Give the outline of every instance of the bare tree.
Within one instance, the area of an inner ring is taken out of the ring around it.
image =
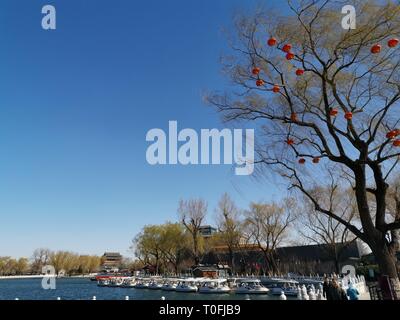
[[[193,199],[189,200],[181,200],[179,204],[178,212],[182,223],[190,234],[192,239],[192,248],[193,256],[196,266],[200,261],[200,255],[202,251],[202,244],[203,240],[201,237],[200,231],[207,212],[207,203],[202,199]]]
[[[330,216],[321,214],[315,207],[308,197],[304,197],[304,204],[301,210],[299,210],[299,216],[297,220],[298,228],[298,232],[306,241],[316,244],[324,244],[327,254],[331,257],[335,264],[335,272],[340,275],[340,262],[342,255],[349,246],[357,239],[355,235],[350,232],[347,227]],[[349,223],[355,223],[357,216],[357,211],[354,193],[351,189],[344,190],[340,188],[333,174],[331,174],[331,183],[325,186],[316,187],[315,189],[310,191],[310,194],[322,204],[331,211],[336,213],[342,219]]]
[[[218,207],[216,211],[217,217],[216,217],[218,229],[215,240],[219,243],[227,247],[229,258],[229,262],[233,273],[236,269],[235,264],[235,252],[240,244],[242,233],[242,222],[240,219],[240,211],[232,200],[226,192],[221,198],[218,204]]]
[[[41,274],[43,266],[47,265],[49,263],[51,251],[49,249],[43,248],[39,248],[34,251],[32,259],[32,272],[37,274]]]
[[[398,109],[400,97],[400,52],[396,36],[400,35],[400,7],[393,2],[377,2],[369,0],[356,0],[352,2],[357,8],[357,30],[344,30],[341,25],[341,3],[333,0],[288,1],[291,14],[283,16],[267,11],[261,11],[252,16],[237,18],[237,34],[232,40],[234,54],[224,61],[225,70],[235,85],[232,93],[209,95],[208,100],[223,116],[226,121],[242,120],[252,122],[261,132],[257,140],[257,155],[256,164],[272,169],[289,182],[291,188],[304,194],[313,204],[316,210],[341,223],[357,237],[369,245],[379,265],[381,273],[390,277],[400,293],[400,284],[396,267],[395,251],[397,244],[389,235],[400,228],[399,217],[390,218],[387,214],[387,194],[390,178],[397,169],[400,143],[398,125],[400,119]],[[339,168],[347,174],[347,178],[341,181],[341,188],[354,188],[360,225],[353,224],[325,206],[310,191],[326,179],[326,171],[318,168],[320,163]],[[368,198],[368,193],[374,198],[375,206],[371,208]]]
[[[290,223],[293,222],[293,216],[291,210],[287,210],[289,207],[272,203],[274,204],[262,203],[251,203],[249,210],[245,212],[245,221],[244,225],[247,241],[257,245],[262,252],[266,263],[266,267],[269,272],[277,273],[280,270],[275,257],[276,253],[275,250],[282,242],[287,237],[287,233]]]

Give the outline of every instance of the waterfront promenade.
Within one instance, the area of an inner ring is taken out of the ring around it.
[[[39,279],[44,277],[46,275],[17,275],[13,276],[0,276],[0,280],[5,280],[22,279]],[[52,277],[52,275],[48,275],[48,277]]]

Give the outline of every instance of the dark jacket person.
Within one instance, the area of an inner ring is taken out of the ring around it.
[[[329,279],[326,277],[325,277],[323,285],[323,297],[328,300],[332,300],[329,298],[331,298],[329,290],[330,290],[330,284],[331,286]]]
[[[331,295],[331,300],[337,300],[335,301],[344,300],[348,300],[346,292],[342,289],[336,279],[332,280],[332,281],[330,293]]]

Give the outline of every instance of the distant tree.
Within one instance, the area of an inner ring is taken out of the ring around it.
[[[207,210],[207,203],[202,199],[193,199],[189,200],[181,200],[179,204],[178,212],[182,223],[191,236],[192,240],[192,251],[195,264],[199,264],[200,260],[200,255],[203,251],[203,243],[204,239],[202,238],[200,233],[200,229],[206,216]]]
[[[20,258],[16,261],[15,270],[15,272],[17,275],[21,275],[26,274],[29,270],[30,269],[29,260],[26,258],[22,258],[24,257]]]
[[[98,272],[100,268],[101,264],[101,259],[100,257],[96,255],[91,255],[93,256],[89,256],[89,261],[88,268],[90,273]]]
[[[281,205],[274,203],[270,204],[266,203],[251,203],[249,210],[245,211],[245,220],[244,224],[245,236],[248,242],[255,244],[263,253],[266,264],[266,271],[275,273],[279,272],[279,267],[277,263],[275,250],[285,239],[287,237],[290,224],[294,219],[294,215],[292,211],[293,203],[291,199],[286,199],[287,204]]]
[[[308,242],[314,244],[322,244],[325,246],[327,255],[331,257],[335,265],[335,272],[340,275],[340,262],[342,255],[351,243],[357,239],[355,235],[350,232],[346,226],[329,216],[321,214],[315,207],[314,203],[307,197],[303,197],[304,204],[299,213],[297,221],[298,233]],[[350,224],[354,224],[357,218],[357,210],[354,192],[350,189],[344,190],[337,183],[335,176],[331,174],[331,183],[325,186],[319,186],[309,192],[313,197],[326,208],[336,213],[341,219]]]
[[[189,247],[189,243],[190,239],[185,231],[185,229],[182,224],[178,223],[167,223],[162,225],[161,248],[162,253],[165,258],[167,264],[171,264],[176,275],[180,273],[180,265],[185,257],[185,253]]]
[[[45,248],[39,248],[34,251],[32,258],[31,268],[33,273],[36,274],[41,274],[43,266],[47,265],[49,262],[51,252],[49,249]]]
[[[163,231],[161,226],[157,225],[146,225],[142,230],[134,239],[131,247],[134,251],[137,258],[142,261],[145,265],[149,264],[155,266],[156,272],[158,274],[163,261],[162,242],[161,242]]]
[[[16,274],[16,269],[17,261],[14,259],[10,257],[0,257],[0,275],[7,276]]]
[[[240,218],[241,213],[232,200],[226,192],[221,198],[218,204],[216,211],[217,217],[216,216],[218,231],[214,236],[214,242],[220,245],[226,246],[228,253],[229,258],[229,262],[232,272],[236,272],[235,253],[238,248],[239,247],[242,235],[242,222]]]
[[[56,274],[60,274],[61,272],[62,271],[69,275],[75,271],[79,269],[79,257],[77,254],[67,251],[56,251],[50,253],[49,262],[49,264],[53,266],[55,269]]]
[[[145,265],[142,260],[137,259],[133,259],[130,264],[129,267],[130,272],[141,271]]]

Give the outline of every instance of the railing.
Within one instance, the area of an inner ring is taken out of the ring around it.
[[[372,301],[373,300],[383,300],[383,296],[382,291],[378,285],[375,284],[373,285],[368,286],[369,292]]]

